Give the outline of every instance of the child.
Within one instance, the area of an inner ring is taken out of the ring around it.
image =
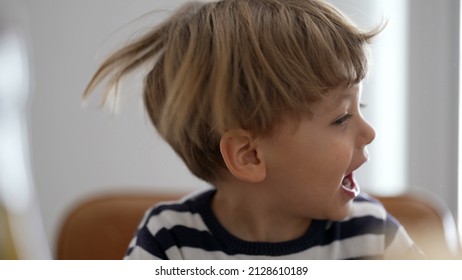
[[[402,227],[375,201],[361,193],[352,173],[368,160],[366,147],[375,137],[375,131],[360,114],[361,83],[367,72],[366,45],[381,29],[363,33],[331,6],[321,0],[223,0],[211,3],[188,3],[152,31],[109,57],[96,73],[85,92],[85,97],[107,77],[110,86],[116,85],[126,74],[148,63],[150,70],[144,81],[144,100],[149,115],[158,132],[173,148],[196,176],[211,183],[215,188],[180,201],[156,206],[148,211],[128,249],[126,259],[349,259],[398,257],[406,258],[415,253],[414,245]]]

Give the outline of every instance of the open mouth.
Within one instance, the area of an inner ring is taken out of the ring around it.
[[[353,198],[358,196],[360,192],[360,188],[358,184],[356,182],[353,176],[353,173],[350,173],[343,178],[342,185],[342,189]]]

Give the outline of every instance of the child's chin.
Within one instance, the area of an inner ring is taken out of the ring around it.
[[[341,221],[348,217],[350,215],[351,211],[351,203],[349,203],[343,207],[337,212],[332,214],[332,217],[329,217],[329,220],[336,221]]]

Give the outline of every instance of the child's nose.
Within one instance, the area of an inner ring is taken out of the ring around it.
[[[368,123],[365,119],[361,118],[361,122],[360,135],[358,143],[361,149],[362,148],[369,144],[375,139],[376,135],[375,129]]]

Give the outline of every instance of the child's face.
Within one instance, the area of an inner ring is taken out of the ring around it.
[[[375,131],[363,118],[359,110],[359,103],[361,92],[361,84],[348,88],[342,88],[331,91],[326,97],[312,107],[313,118],[302,118],[301,121],[288,119],[282,125],[277,127],[273,136],[262,140],[267,164],[267,183],[271,186],[278,209],[284,211],[288,214],[308,218],[341,220],[349,213],[351,201],[359,191],[359,186],[355,185],[348,187],[346,178],[352,179],[351,174],[365,162],[368,158],[366,147],[375,137]]]

